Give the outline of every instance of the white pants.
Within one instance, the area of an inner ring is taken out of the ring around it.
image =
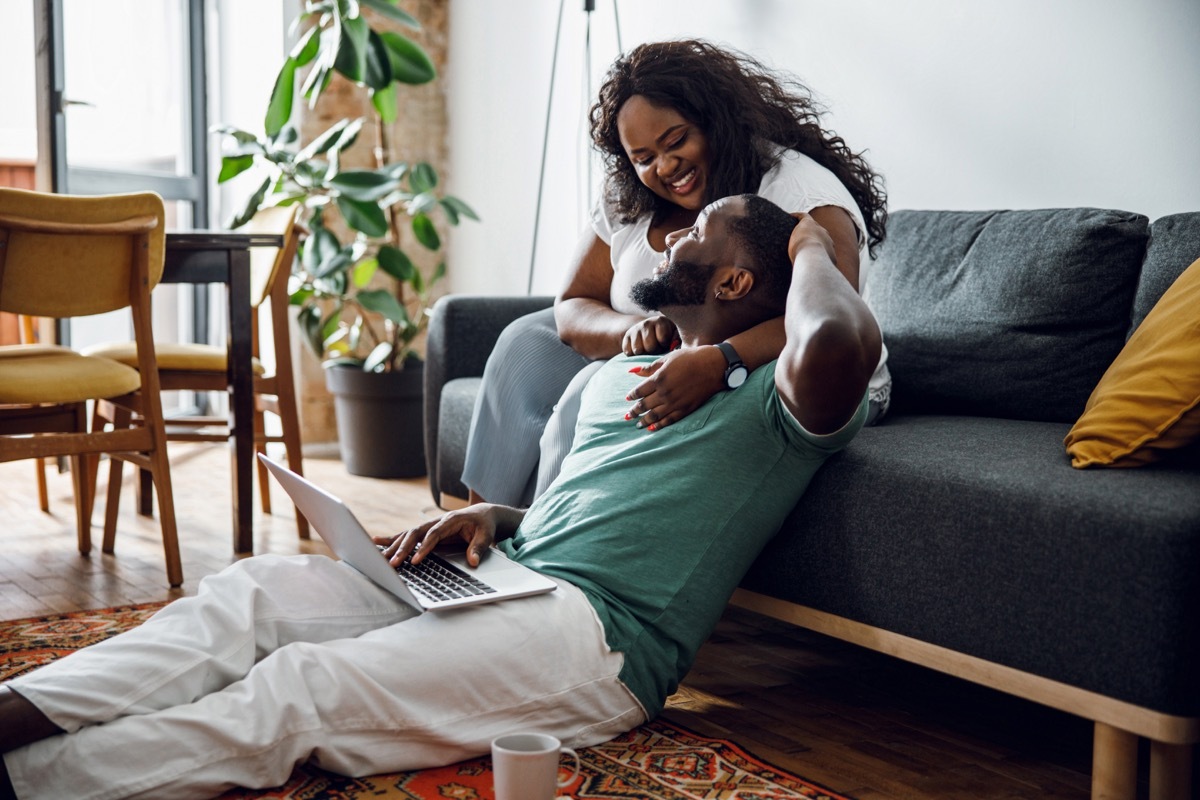
[[[137,629],[78,652],[7,684],[67,732],[3,756],[19,798],[208,798],[232,786],[262,788],[284,784],[296,764],[309,760],[327,770],[353,776],[444,765],[487,753],[492,737],[525,728],[550,733],[576,748],[602,742],[645,721],[644,710],[617,677],[624,658],[610,651],[592,607],[578,589],[564,581],[549,594],[454,611],[418,615],[351,569],[323,556],[261,556],[239,562],[202,582],[197,596],[175,601]]]

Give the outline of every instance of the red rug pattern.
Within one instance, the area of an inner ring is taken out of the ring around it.
[[[582,773],[559,795],[584,800],[846,800],[850,798],[778,769],[728,741],[704,737],[660,718],[601,745],[581,750]],[[292,800],[362,800],[376,798],[419,800],[493,800],[490,758],[482,758],[436,769],[348,778],[305,765],[295,771],[286,785],[268,790],[235,790],[222,795],[222,800],[273,798]],[[156,603],[25,619],[0,623],[0,682],[141,624],[164,604]]]

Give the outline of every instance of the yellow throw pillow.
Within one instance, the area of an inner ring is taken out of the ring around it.
[[[1094,466],[1131,467],[1148,464],[1169,451],[1200,441],[1200,259],[1190,265],[1168,289],[1127,342],[1094,389],[1082,414],[1064,440],[1074,468]]]

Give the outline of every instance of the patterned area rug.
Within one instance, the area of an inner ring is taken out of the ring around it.
[[[778,769],[727,741],[702,737],[675,724],[657,720],[602,745],[581,750],[582,774],[559,793],[562,797],[605,800],[845,800],[851,799]],[[483,758],[437,769],[377,775],[358,779],[339,776],[306,765],[296,770],[286,785],[270,790],[238,790],[226,793],[220,800],[247,800],[251,798],[285,798],[289,800],[362,800],[370,798],[421,800],[492,800],[490,758]],[[0,681],[5,681],[73,651],[139,625],[164,604],[157,603],[18,620],[0,623]]]

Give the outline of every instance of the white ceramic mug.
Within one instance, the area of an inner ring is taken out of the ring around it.
[[[552,800],[557,794],[556,789],[570,784],[580,772],[579,756],[571,748],[563,747],[561,741],[554,737],[546,734],[523,732],[504,735],[493,740],[491,744],[495,800]],[[569,754],[574,760],[574,769],[570,776],[561,781],[557,780],[560,753]]]

